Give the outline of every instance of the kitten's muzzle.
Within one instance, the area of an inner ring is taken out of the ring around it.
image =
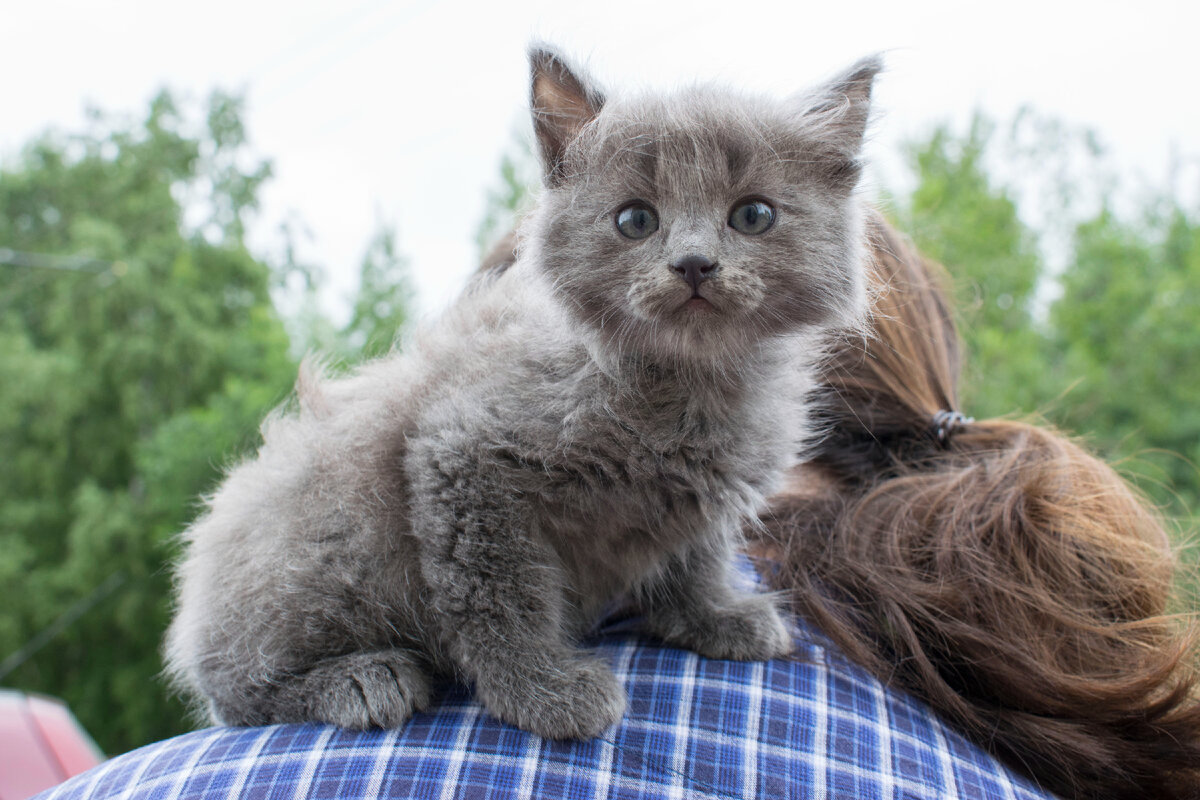
[[[692,287],[694,294],[698,295],[698,290],[701,283],[715,275],[718,269],[718,264],[703,256],[695,255],[690,255],[681,258],[670,264],[670,269]]]

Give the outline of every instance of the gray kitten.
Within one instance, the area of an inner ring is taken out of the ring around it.
[[[397,726],[428,702],[435,673],[467,680],[489,712],[548,738],[592,737],[621,717],[625,695],[607,666],[575,644],[619,597],[633,602],[651,633],[709,657],[756,661],[789,653],[790,636],[771,599],[732,588],[731,561],[742,525],[754,518],[805,440],[810,370],[828,330],[859,324],[865,306],[858,160],[877,60],[865,60],[820,89],[781,103],[699,88],[667,96],[609,100],[551,51],[532,50],[532,115],[544,165],[546,190],[524,231],[521,256],[506,272],[477,281],[445,316],[404,349],[334,381],[301,373],[297,411],[268,419],[258,457],[234,467],[185,536],[189,548],[178,570],[178,611],[168,635],[169,672],[207,705],[213,721],[242,725],[317,719],[349,727]]]

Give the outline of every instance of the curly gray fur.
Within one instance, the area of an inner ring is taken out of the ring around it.
[[[204,701],[214,722],[243,725],[318,719],[349,727],[396,726],[427,703],[437,673],[469,681],[488,710],[507,721],[550,738],[591,737],[621,717],[625,695],[606,666],[576,643],[618,597],[642,611],[648,631],[713,658],[765,659],[789,652],[790,637],[771,598],[734,589],[729,569],[742,526],[758,512],[804,443],[811,368],[829,331],[859,324],[864,308],[861,211],[854,191],[875,60],[868,60],[814,91],[781,104],[710,89],[611,101],[553,52],[532,51],[533,113],[548,186],[524,231],[519,259],[502,274],[473,284],[450,311],[399,351],[335,380],[302,369],[296,412],[277,412],[264,425],[258,455],[233,468],[184,537],[188,547],[178,570],[178,605],[167,643],[169,671],[181,687]],[[729,226],[730,207],[747,196],[772,203],[778,217],[766,234],[745,236]],[[643,240],[620,235],[613,214],[635,198],[656,208],[661,228]],[[716,269],[697,289],[671,268],[683,257],[705,257]]]

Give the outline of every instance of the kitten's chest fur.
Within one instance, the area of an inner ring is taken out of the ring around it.
[[[613,599],[654,579],[667,558],[689,548],[708,546],[708,538],[727,536],[758,511],[782,470],[794,460],[804,429],[805,372],[781,343],[736,368],[658,363],[590,351],[582,341],[564,341],[560,332],[553,348],[525,354],[520,368],[502,370],[505,386],[478,390],[507,398],[494,408],[497,424],[487,426],[487,445],[512,489],[531,502],[540,532],[566,569],[584,626]]]

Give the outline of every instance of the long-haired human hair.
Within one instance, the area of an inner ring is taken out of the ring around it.
[[[821,412],[829,430],[809,463],[794,473],[752,536],[752,546],[781,562],[767,578],[790,597],[794,608],[852,659],[886,682],[923,700],[963,734],[1055,794],[1085,798],[1200,797],[1200,712],[1194,630],[1167,610],[1177,564],[1160,519],[1112,468],[1049,427],[1004,420],[969,421],[957,413],[961,349],[939,270],[877,217],[868,226],[873,254],[874,306],[871,335],[841,343],[825,368]]]

